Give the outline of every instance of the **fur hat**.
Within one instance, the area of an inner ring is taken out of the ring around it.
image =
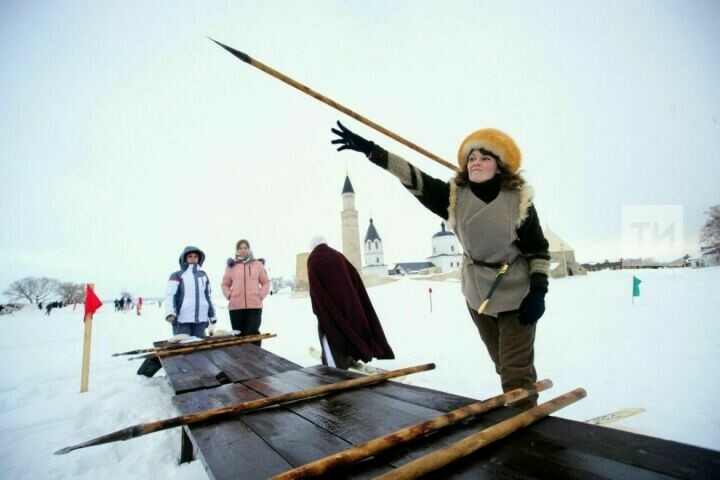
[[[491,152],[499,158],[503,168],[509,173],[516,174],[521,165],[521,154],[520,150],[512,138],[500,130],[489,128],[475,131],[465,138],[458,151],[458,163],[461,171],[466,168],[468,157],[472,150],[477,149],[483,149]]]

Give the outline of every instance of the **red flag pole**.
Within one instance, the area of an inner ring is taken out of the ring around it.
[[[88,390],[90,354],[91,348],[92,324],[93,313],[103,304],[97,297],[94,292],[94,284],[89,283],[86,288],[84,316],[84,334],[83,351],[80,394]]]

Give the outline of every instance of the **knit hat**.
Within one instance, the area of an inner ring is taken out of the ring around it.
[[[500,159],[501,167],[510,173],[517,173],[521,165],[521,153],[518,147],[512,138],[500,130],[489,128],[475,131],[465,138],[458,151],[458,162],[460,170],[464,170],[468,161],[468,157],[472,150],[481,149],[491,152]]]

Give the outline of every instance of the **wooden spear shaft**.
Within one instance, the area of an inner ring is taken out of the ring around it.
[[[134,355],[139,354],[157,352],[164,350],[170,350],[182,348],[186,348],[191,345],[194,346],[205,345],[229,342],[246,337],[230,336],[225,336],[223,337],[219,337],[207,338],[203,340],[189,343],[169,343],[156,347],[141,349],[137,349],[125,352],[113,353],[112,356]],[[264,335],[263,333],[258,335]]]
[[[378,476],[375,480],[396,480],[413,479],[434,471],[454,461],[470,454],[489,444],[501,439],[520,429],[529,425],[547,416],[552,413],[585,397],[586,393],[584,389],[578,388],[572,391],[485,429],[447,447],[412,461],[384,475]]]
[[[88,392],[89,376],[90,352],[91,350],[92,326],[92,321],[93,319],[92,314],[84,314],[84,332],[83,351],[81,371],[81,382],[80,393]],[[94,289],[94,284],[91,283],[87,285],[90,289]]]
[[[393,378],[399,377],[436,368],[433,363],[429,363],[369,376],[324,385],[250,401],[238,404],[175,417],[163,420],[136,425],[107,434],[76,445],[63,448],[55,452],[55,454],[65,454],[77,449],[128,439],[183,425],[189,425],[216,419],[283,403],[310,398],[326,394],[374,384]]]
[[[304,85],[276,70],[268,66],[244,53],[210,38],[214,42],[244,62],[249,64],[295,88],[332,107],[399,142],[444,166],[454,171],[457,171],[457,167],[434,154],[417,145],[361,115]]]
[[[475,402],[431,419],[391,433],[337,453],[285,472],[272,478],[272,480],[294,480],[319,476],[337,468],[349,465],[379,454],[398,445],[408,442],[464,420],[471,417],[522,399],[528,396],[552,387],[552,382],[546,379],[536,383],[529,389],[519,388],[483,401]]]
[[[128,360],[132,360],[157,357],[162,358],[177,355],[190,353],[212,349],[219,348],[253,342],[265,339],[276,337],[278,335],[266,333],[262,334],[242,337],[238,337],[230,341],[198,345],[186,344],[186,347],[164,350],[135,357],[128,358]]]

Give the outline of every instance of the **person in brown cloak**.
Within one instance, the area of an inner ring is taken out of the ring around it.
[[[372,358],[383,359],[395,359],[394,354],[390,346],[358,272],[343,254],[328,246],[322,237],[315,237],[312,242],[313,249],[307,260],[307,266],[310,296],[313,310],[318,319],[318,332],[322,349],[322,364],[342,369],[347,369],[359,360],[368,363]]]

